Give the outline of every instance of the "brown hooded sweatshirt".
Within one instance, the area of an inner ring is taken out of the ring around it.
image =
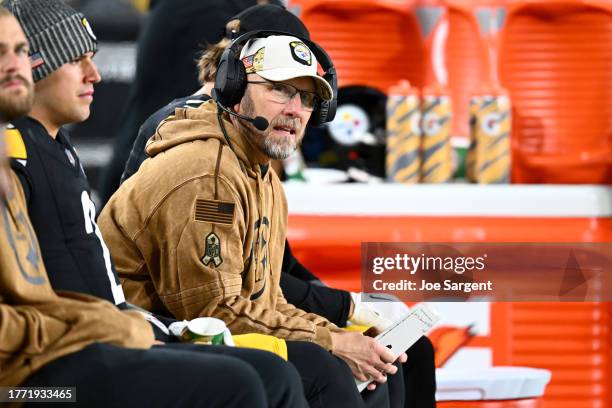
[[[109,302],[85,295],[65,292],[56,294],[50,286],[33,229],[27,216],[27,209],[20,182],[11,170],[11,191],[8,197],[0,197],[0,386],[17,386],[35,371],[49,362],[62,356],[76,352],[95,342],[99,342],[134,348],[149,348],[154,340],[151,328],[140,314],[133,312],[122,312]]]
[[[287,222],[287,204],[282,185],[273,170],[263,172],[260,163],[255,162],[255,148],[236,129],[227,118],[223,119],[230,141],[229,145],[219,126],[216,104],[209,100],[196,109],[177,109],[174,116],[162,122],[147,144],[146,151],[151,158],[145,161],[136,174],[126,181],[115,194],[101,213],[98,224],[110,249],[128,301],[152,311],[170,313],[179,319],[191,319],[201,316],[213,316],[224,320],[234,335],[253,332],[273,335],[283,339],[313,341],[331,350],[330,330],[340,330],[322,317],[307,313],[286,302],[279,285]]]

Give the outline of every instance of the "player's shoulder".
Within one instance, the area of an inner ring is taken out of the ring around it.
[[[164,121],[173,119],[177,108],[198,108],[203,103],[210,99],[210,96],[206,95],[192,95],[176,99],[158,110],[146,119],[139,129],[139,137],[147,139],[152,136],[159,125]]]
[[[29,117],[22,117],[8,124],[5,131],[6,153],[9,158],[15,160],[25,163],[32,154],[32,149],[36,149],[38,143],[35,141],[44,135],[43,141],[49,136],[45,128],[37,121]]]
[[[8,124],[8,125],[5,131],[5,137],[6,153],[9,158],[16,160],[27,160],[27,152],[26,143],[22,134],[21,130],[13,124]]]
[[[180,98],[174,100],[159,111],[160,113],[159,118],[160,118],[159,122],[168,119],[173,119],[176,109],[195,109],[199,108],[202,104],[211,99],[208,95],[201,94],[199,95],[192,95]]]

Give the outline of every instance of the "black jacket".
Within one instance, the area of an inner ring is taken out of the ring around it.
[[[148,157],[145,151],[145,146],[148,139],[153,136],[158,125],[165,119],[174,113],[176,108],[197,108],[204,102],[210,99],[210,96],[202,94],[203,95],[193,95],[176,99],[154,113],[144,122],[140,128],[137,136],[131,149],[130,154],[121,178],[120,183],[122,183],[136,172],[144,160]]]
[[[225,34],[225,24],[229,19],[243,10],[258,3],[252,0],[160,0],[152,8],[139,38],[135,77],[114,143],[112,159],[104,173],[99,188],[100,196],[103,206],[118,187],[121,173],[140,125],[154,112],[159,109],[170,100],[189,94],[200,87],[197,77],[197,67],[195,62],[200,52],[209,45],[219,42]],[[271,0],[270,4],[282,4],[277,0]]]
[[[90,186],[78,156],[65,130],[61,128],[55,140],[51,137],[43,126],[36,120],[26,117],[13,123],[25,147],[25,157],[12,157],[11,165],[18,175],[22,184],[26,198],[30,218],[41,247],[43,259],[52,287],[56,290],[67,290],[90,294],[119,305],[125,301],[108,249],[94,220],[96,212],[90,196]]]

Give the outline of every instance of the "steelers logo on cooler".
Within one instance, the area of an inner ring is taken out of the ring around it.
[[[484,133],[490,136],[494,136],[499,135],[502,119],[502,115],[498,112],[492,112],[487,114],[486,114],[481,122],[481,127]]]
[[[370,122],[366,112],[359,106],[351,104],[345,104],[338,107],[336,115],[333,121],[328,124],[330,134],[335,141],[341,145],[350,146],[358,144],[362,139],[364,134],[367,133],[370,126]]]
[[[95,41],[97,41],[97,38],[93,32],[93,31],[87,19],[83,17],[81,21],[81,22],[85,29],[88,35]]]

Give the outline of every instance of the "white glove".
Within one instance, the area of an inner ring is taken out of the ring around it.
[[[383,331],[395,322],[400,320],[409,313],[409,308],[395,296],[383,294],[366,294],[351,292],[351,297],[353,301],[354,307],[353,315],[350,317],[349,321],[354,324],[375,327],[378,331]],[[370,299],[373,301],[366,301]]]
[[[350,292],[354,306],[353,313],[349,320],[353,324],[371,327],[375,327],[377,330],[382,331],[391,325],[393,321],[388,319],[375,310],[367,303],[361,301],[361,293]]]
[[[384,316],[394,322],[396,322],[402,319],[410,313],[409,307],[402,301],[394,295],[373,293],[366,293],[362,295],[365,298],[363,303],[365,303]],[[367,299],[372,299],[368,301]]]

